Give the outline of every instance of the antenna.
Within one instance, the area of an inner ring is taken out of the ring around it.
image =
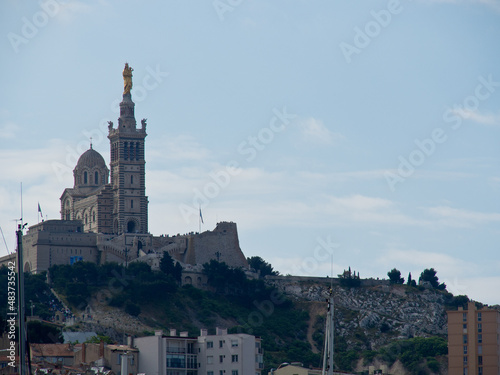
[[[21,224],[21,228],[23,228],[24,227],[23,222],[23,207],[22,190],[22,181],[20,184],[20,202],[21,208],[20,206],[21,210],[21,220],[20,218]]]
[[[0,231],[2,235],[4,243],[8,253],[9,256],[10,254],[10,252],[8,248],[6,240],[2,229],[0,225]]]

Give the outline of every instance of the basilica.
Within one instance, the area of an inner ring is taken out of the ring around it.
[[[108,169],[104,157],[91,147],[81,155],[73,171],[73,187],[65,189],[60,197],[61,219],[47,220],[30,227],[23,239],[23,268],[25,272],[41,273],[56,264],[72,264],[78,261],[87,261],[99,264],[110,262],[126,263],[133,261],[144,261],[157,267],[163,252],[167,252],[187,270],[196,268],[212,259],[223,261],[230,266],[248,269],[248,263],[239,246],[236,224],[232,222],[220,222],[213,231],[172,236],[154,236],[148,232],[148,199],[146,195],[145,160],[146,119],[141,120],[141,125],[137,126],[134,110],[135,104],[132,100],[132,68],[126,63],[123,71],[124,87],[123,98],[120,104],[120,115],[116,126],[109,120],[108,137],[110,144],[110,164]],[[0,265],[11,259],[12,255],[0,258]]]

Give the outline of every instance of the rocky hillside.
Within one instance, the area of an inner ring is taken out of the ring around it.
[[[445,336],[447,331],[446,305],[453,302],[450,294],[433,289],[416,288],[405,285],[385,285],[350,287],[343,287],[339,285],[333,285],[333,290],[335,305],[335,313],[336,335],[345,338],[348,350],[363,344],[363,349],[371,350],[378,348],[392,341],[416,337]],[[296,301],[324,302],[328,296],[330,286],[328,278],[322,281],[293,277],[271,277],[268,282],[289,297]],[[310,327],[314,327],[319,332],[322,328],[317,323],[326,312],[326,302],[323,310],[315,304],[304,304],[304,306],[309,306],[311,318]],[[318,336],[317,332],[309,332],[309,337]]]

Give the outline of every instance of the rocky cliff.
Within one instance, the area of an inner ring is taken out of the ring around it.
[[[344,287],[335,282],[332,286],[335,305],[335,318],[336,336],[344,339],[348,349],[354,349],[373,350],[394,340],[416,337],[443,336],[447,334],[447,322],[445,304],[450,299],[450,295],[441,291],[412,287],[404,285],[391,285],[384,281],[370,283],[366,286],[352,287]],[[309,324],[310,330],[308,336],[312,345],[318,349],[318,340],[314,340],[322,330],[321,324],[326,313],[326,300],[331,284],[331,280],[317,278],[313,279],[292,277],[272,277],[266,281],[295,301],[303,301],[305,306],[309,306],[311,320]],[[317,302],[324,302],[324,308],[319,307]]]

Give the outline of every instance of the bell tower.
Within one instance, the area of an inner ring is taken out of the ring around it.
[[[134,111],[135,103],[131,100],[132,79],[132,68],[126,63],[123,72],[124,86],[123,99],[120,105],[120,114],[117,127],[113,128],[113,123],[109,120],[108,125],[110,145],[110,154],[111,185],[113,196],[112,229],[114,234],[131,233],[148,233],[148,199],[145,193],[145,153],[146,119],[141,120],[141,128],[137,128]]]

